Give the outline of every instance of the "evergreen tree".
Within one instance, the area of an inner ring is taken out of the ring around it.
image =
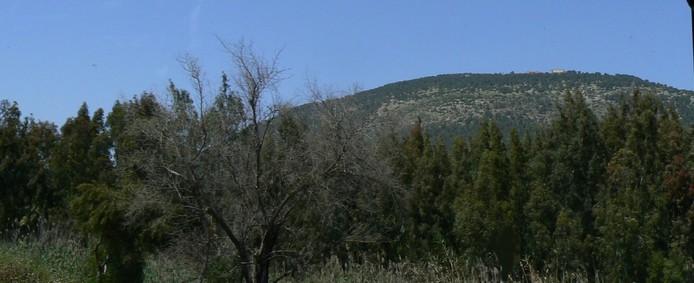
[[[530,262],[536,270],[550,270],[555,269],[557,265],[554,261],[553,255],[555,254],[553,245],[555,232],[555,227],[561,207],[557,198],[553,191],[545,187],[539,182],[533,182],[529,199],[525,206],[524,211],[527,223],[526,233],[524,238],[525,250],[524,255],[529,258]]]
[[[606,271],[611,280],[620,281],[642,281],[647,277],[648,261],[655,247],[658,212],[654,206],[653,199],[644,180],[645,169],[637,155],[626,149],[621,149],[610,161],[607,172],[608,176],[605,187],[601,192],[600,200],[595,209],[597,227],[600,233],[599,247],[602,269]]]
[[[451,235],[453,217],[451,209],[452,202],[451,193],[452,188],[445,186],[445,182],[450,173],[450,162],[447,149],[439,138],[433,146],[426,140],[423,155],[418,161],[418,173],[413,181],[412,201],[412,216],[415,223],[415,238],[421,243],[420,247],[430,251],[434,254],[441,253],[453,245]]]
[[[419,119],[410,132],[410,136],[403,142],[403,150],[405,157],[405,172],[401,179],[410,192],[411,197],[409,201],[409,219],[410,227],[407,237],[408,255],[414,258],[421,258],[423,250],[431,255],[440,253],[450,244],[447,239],[450,217],[446,205],[441,203],[444,192],[444,183],[450,172],[450,166],[446,149],[440,139],[432,146],[429,136],[422,133],[421,122]]]
[[[530,183],[529,174],[527,170],[529,156],[526,148],[531,145],[522,143],[515,128],[510,131],[510,146],[508,151],[509,169],[510,187],[509,198],[512,204],[514,221],[516,229],[515,234],[522,238],[526,234],[527,222],[524,212],[524,208],[529,199],[530,193]],[[519,241],[521,245],[520,249],[522,254],[525,252],[524,241]]]
[[[553,241],[551,245],[553,249],[549,260],[552,264],[553,269],[565,271],[579,271],[586,266],[585,260],[591,258],[591,252],[590,247],[592,236],[586,235],[583,226],[583,222],[579,215],[565,209],[561,209],[556,218],[556,222],[554,226],[554,231],[552,235]]]
[[[35,228],[39,219],[48,220],[53,209],[57,208],[54,192],[49,179],[50,175],[48,163],[51,155],[51,151],[55,144],[57,133],[55,125],[45,122],[37,122],[31,117],[25,117],[22,122],[21,112],[17,104],[2,100],[0,104],[0,157],[0,192],[3,196],[0,200],[0,230],[21,228],[21,232],[29,232]]]
[[[22,175],[18,168],[17,164],[20,159],[21,147],[21,137],[23,130],[21,122],[21,113],[16,103],[11,104],[5,99],[0,102],[0,112],[1,116],[0,125],[0,151],[2,158],[0,165],[0,192],[3,196],[0,206],[0,229],[12,227],[18,219],[23,213],[20,209],[24,207],[20,194],[23,190],[25,183],[21,178]]]
[[[595,195],[602,181],[604,166],[605,147],[598,133],[598,120],[586,104],[582,94],[567,92],[562,103],[559,107],[559,116],[552,120],[546,132],[538,131],[535,138],[533,156],[528,163],[528,168],[531,178],[532,190],[524,210],[528,225],[525,240],[529,253],[536,267],[540,268],[550,263],[552,268],[565,267],[578,268],[570,262],[592,262],[591,255],[593,227],[593,205],[595,201]],[[569,253],[561,256],[568,262],[560,262],[556,253],[560,250]],[[587,265],[589,273],[592,267]]]
[[[510,198],[510,181],[508,161],[500,130],[493,121],[482,125],[476,144],[483,147],[471,149],[483,152],[481,156],[473,186],[469,189],[463,191],[457,196],[455,230],[460,240],[461,249],[470,259],[481,258],[488,258],[489,254],[497,258],[505,273],[513,272],[520,257],[520,249],[521,235],[517,234],[518,229],[513,204]],[[482,141],[485,137],[489,138],[486,142]]]
[[[82,231],[90,238],[89,245],[95,260],[96,266],[92,266],[92,271],[99,282],[141,282],[144,278],[144,250],[139,244],[138,232],[126,227],[124,204],[129,201],[128,196],[121,190],[117,190],[104,184],[94,183],[85,183],[77,187],[75,194],[70,203],[70,212]]]
[[[451,151],[451,175],[448,181],[448,185],[451,186],[456,194],[461,190],[471,183],[472,176],[470,176],[471,170],[470,150],[464,139],[459,137],[454,139]]]
[[[425,146],[425,135],[422,128],[422,121],[418,118],[410,130],[409,135],[403,142],[403,158],[397,159],[395,165],[398,170],[402,172],[400,176],[401,182],[406,186],[412,184],[415,177],[417,164],[418,160],[423,154]]]
[[[603,141],[608,155],[606,158],[611,158],[611,155],[616,153],[625,146],[626,138],[627,116],[629,107],[626,101],[623,99],[621,103],[623,112],[619,112],[615,106],[610,106],[607,113],[600,123],[600,137]]]
[[[548,146],[553,153],[551,166],[552,170],[549,180],[552,188],[560,198],[563,206],[578,214],[583,218],[585,216],[584,225],[588,225],[592,220],[590,215],[593,202],[593,197],[601,180],[604,169],[604,146],[598,135],[598,126],[597,119],[587,105],[581,93],[574,93],[568,92],[564,97],[563,103],[559,108],[559,117],[552,121],[549,129]]]
[[[54,182],[65,208],[69,199],[80,184],[95,183],[112,184],[115,180],[113,176],[113,166],[110,157],[111,142],[105,127],[103,110],[99,109],[94,113],[94,118],[90,117],[88,106],[84,103],[80,108],[76,117],[69,118],[61,128],[61,136],[52,153],[51,166]]]
[[[144,262],[142,249],[137,245],[140,236],[137,230],[130,229],[125,222],[125,207],[129,197],[125,191],[118,189],[123,180],[117,180],[113,162],[118,156],[111,156],[112,152],[123,153],[113,147],[113,137],[106,124],[110,125],[120,135],[126,121],[116,121],[117,115],[126,115],[128,111],[121,111],[117,102],[108,124],[103,109],[97,109],[90,118],[86,103],[81,106],[76,117],[69,118],[61,129],[62,134],[53,152],[51,163],[54,181],[61,195],[61,203],[69,208],[69,214],[88,238],[96,266],[92,266],[92,272],[100,281],[113,282],[120,282],[124,281],[137,282],[143,279]],[[126,148],[128,143],[119,136],[119,144]]]
[[[39,219],[41,218],[50,224],[55,211],[64,209],[59,204],[56,194],[55,189],[52,185],[51,174],[49,166],[49,162],[51,157],[51,152],[56,144],[58,139],[57,127],[53,123],[45,122],[37,122],[31,118],[25,118],[24,125],[26,132],[24,137],[21,163],[16,166],[25,171],[26,185],[25,192],[28,202],[25,207],[29,208],[30,212],[24,214],[22,223],[29,227],[34,227]]]

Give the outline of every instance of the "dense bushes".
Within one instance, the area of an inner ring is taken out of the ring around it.
[[[266,148],[257,152],[264,174],[258,176],[259,184],[278,194],[288,184],[302,190],[311,185],[321,190],[309,190],[278,225],[278,240],[301,239],[282,243],[276,262],[280,267],[268,269],[270,278],[294,281],[434,281],[489,280],[511,277],[517,280],[587,280],[598,277],[607,281],[694,281],[694,170],[691,132],[685,129],[677,113],[650,95],[635,94],[613,107],[600,119],[589,109],[580,93],[566,93],[557,115],[546,127],[520,135],[515,129],[505,134],[494,121],[484,121],[472,137],[459,137],[449,144],[431,136],[418,120],[404,138],[397,131],[373,133],[373,139],[354,139],[356,134],[366,133],[352,117],[328,108],[341,122],[326,125],[324,138],[307,138],[320,122],[302,121],[300,116],[277,116],[280,125],[268,128]],[[21,117],[17,104],[1,103],[0,138],[2,189],[5,194],[0,205],[3,244],[0,249],[0,274],[21,281],[133,280],[171,281],[201,279],[212,282],[241,280],[243,263],[220,226],[211,225],[214,216],[195,206],[196,189],[184,193],[187,179],[153,179],[154,173],[186,174],[173,162],[148,168],[125,157],[153,154],[152,163],[174,157],[198,140],[181,138],[175,149],[157,139],[193,136],[205,139],[212,134],[193,127],[159,136],[148,135],[156,113],[166,124],[181,118],[189,123],[222,123],[214,117],[234,117],[238,101],[228,96],[202,118],[191,107],[192,99],[184,99],[187,115],[170,112],[149,93],[117,104],[108,115],[99,109],[90,115],[86,105],[57,132],[57,126]],[[169,180],[172,195],[152,194],[142,190],[144,180],[151,186]],[[244,136],[249,128],[239,126],[213,141],[220,144],[233,135]],[[189,167],[192,176],[207,174],[204,168],[216,168],[221,162]],[[334,167],[318,165],[330,154],[337,156]],[[310,168],[316,179],[306,183],[301,171]],[[195,179],[202,184],[214,184],[211,177]],[[246,232],[257,233],[262,226],[253,225]],[[202,152],[209,144],[204,142],[194,149]],[[136,210],[131,209],[135,198],[141,199]],[[261,240],[248,236],[248,246]],[[182,98],[186,92],[171,87]],[[216,198],[224,195],[209,188]],[[340,201],[328,203],[329,197],[336,197]]]
[[[538,130],[521,141],[513,130],[505,140],[493,121],[485,122],[473,139],[456,141],[450,151],[444,151],[416,124],[402,144],[404,166],[400,166],[407,177],[401,180],[411,191],[411,208],[408,213],[412,228],[432,223],[416,215],[417,211],[454,211],[435,223],[455,223],[452,229],[442,233],[440,244],[471,261],[491,253],[504,274],[518,274],[523,272],[516,263],[523,258],[536,270],[555,269],[564,272],[585,272],[599,275],[609,281],[644,281],[665,276],[675,281],[691,281],[694,277],[692,265],[693,244],[694,201],[691,133],[686,131],[675,112],[667,108],[653,96],[635,92],[633,96],[610,109],[609,113],[602,121],[595,117],[578,92],[566,94],[558,116],[544,129]],[[442,249],[428,249],[430,240],[425,237],[414,237],[400,244],[435,252]],[[432,178],[446,180],[442,183],[422,185],[418,180]],[[431,171],[427,164],[446,164],[447,168]],[[421,197],[441,194],[454,196],[435,199]],[[434,155],[422,154],[433,151],[441,153]],[[416,151],[411,150],[413,144],[419,145]],[[430,230],[434,236],[441,233]]]

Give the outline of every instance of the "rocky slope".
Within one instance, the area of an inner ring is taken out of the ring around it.
[[[338,99],[338,102],[348,105],[357,111],[357,116],[376,121],[385,117],[394,117],[405,125],[411,124],[419,117],[432,135],[441,135],[446,139],[459,135],[468,135],[475,131],[480,122],[485,119],[492,119],[498,122],[502,130],[509,130],[512,126],[525,132],[545,123],[557,112],[557,106],[565,92],[581,92],[590,106],[598,116],[604,114],[609,106],[619,102],[621,98],[631,95],[637,90],[643,93],[651,93],[661,98],[665,104],[675,108],[687,126],[694,124],[694,92],[676,89],[662,84],[654,83],[628,75],[612,75],[597,73],[585,73],[568,71],[561,73],[486,74],[449,74],[398,82]]]

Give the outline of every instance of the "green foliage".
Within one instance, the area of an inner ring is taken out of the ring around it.
[[[105,282],[120,282],[124,280],[131,282],[142,281],[144,264],[142,248],[138,244],[137,231],[133,231],[125,226],[124,211],[121,206],[127,202],[121,192],[115,190],[104,185],[83,184],[78,187],[75,195],[70,204],[70,211],[73,218],[78,224],[83,232],[93,238],[90,242],[95,258],[91,268],[96,274],[94,276]]]
[[[562,104],[562,95],[567,91],[580,91],[587,97],[586,102],[598,117],[606,115],[610,106],[635,89],[654,93],[667,105],[672,105],[687,127],[694,122],[694,106],[690,103],[691,91],[680,90],[627,75],[615,75],[569,71],[563,74],[448,74],[393,83],[339,99],[355,106],[358,115],[377,122],[386,117],[397,117],[405,121],[414,121],[418,116],[424,121],[428,133],[435,137],[440,137],[449,145],[458,136],[472,137],[484,119],[493,119],[506,134],[513,128],[523,132],[547,125],[558,113],[557,106]],[[299,107],[298,111],[310,114],[310,105]]]
[[[111,140],[104,124],[104,110],[99,109],[90,117],[87,105],[83,104],[80,108],[76,117],[69,118],[61,128],[61,137],[53,149],[50,164],[54,185],[58,194],[58,204],[63,207],[67,207],[70,199],[75,193],[78,186],[87,183],[97,183],[110,184],[114,183],[113,165],[110,158]],[[63,215],[68,212],[62,211]]]
[[[76,197],[72,199],[70,206],[71,214],[82,230],[86,233],[93,233],[98,237],[102,236],[112,237],[111,234],[116,234],[123,229],[119,226],[124,222],[122,208],[120,206],[123,202],[123,196],[118,194],[115,190],[105,185],[99,185],[84,183],[77,188]]]
[[[471,150],[475,152],[482,152],[473,182],[467,189],[461,191],[456,197],[456,220],[455,230],[460,240],[460,244],[468,258],[485,258],[490,254],[495,255],[505,275],[514,271],[520,258],[521,235],[517,233],[520,229],[516,221],[519,217],[514,214],[518,211],[510,197],[511,179],[509,172],[509,163],[500,130],[492,121],[482,126],[480,132]]]
[[[4,240],[0,246],[0,276],[19,282],[50,280],[128,282],[148,280],[229,282],[250,276],[249,266],[265,266],[252,276],[303,281],[431,281],[482,280],[558,281],[589,280],[627,282],[694,282],[694,171],[692,137],[680,105],[668,105],[649,91],[634,91],[631,96],[616,95],[631,86],[655,87],[634,77],[571,73],[563,75],[450,75],[391,85],[347,99],[365,99],[374,112],[388,100],[429,98],[432,112],[417,120],[402,138],[396,128],[377,139],[346,143],[361,131],[348,132],[354,124],[368,122],[338,113],[338,104],[325,103],[333,121],[305,120],[312,115],[279,106],[276,113],[266,113],[268,120],[251,119],[243,97],[230,91],[226,77],[209,107],[196,108],[190,94],[170,83],[171,105],[161,105],[153,94],[146,93],[116,104],[107,116],[101,108],[90,115],[86,103],[58,131],[55,125],[22,116],[16,103],[0,101],[0,231]],[[461,92],[482,93],[496,102],[480,107],[484,115],[456,119],[472,124],[467,136],[448,137],[432,134],[438,131],[459,133],[455,127],[437,125],[435,112],[444,113],[448,94]],[[499,109],[515,105],[508,98],[529,99],[545,108],[560,103],[542,128],[510,130],[514,115],[499,115]],[[66,233],[74,245],[66,249],[58,243],[27,245],[21,236],[46,236],[40,224],[52,227],[79,227],[82,237]],[[623,99],[598,113],[595,106],[597,88],[613,90],[608,99]],[[588,97],[579,91],[556,94],[559,86],[585,89],[590,84]],[[538,99],[540,89],[557,95],[551,98]],[[355,167],[366,158],[374,158],[370,167]],[[211,209],[219,211],[223,220],[215,219]],[[228,232],[222,224],[232,225]]]
[[[3,278],[4,282],[50,282],[51,275],[48,268],[23,259],[5,255],[0,255],[0,278]]]
[[[530,197],[530,176],[527,168],[529,160],[529,153],[530,141],[528,138],[525,143],[521,142],[517,132],[514,128],[510,133],[510,145],[507,154],[509,162],[508,170],[510,186],[509,197],[513,211],[512,210],[513,221],[515,228],[514,234],[520,237],[519,246],[519,253],[522,255],[525,251],[524,241],[522,239],[526,233],[527,227],[527,218],[524,212],[524,208]]]
[[[46,231],[44,222],[39,236],[31,235],[20,236],[13,241],[0,243],[0,282],[88,282],[90,278],[85,269],[88,258],[87,250],[69,238],[73,235],[69,230],[52,228]]]
[[[75,118],[70,118],[61,129],[62,136],[58,143],[51,163],[56,185],[60,190],[65,202],[69,202],[69,215],[88,239],[90,248],[93,252],[94,260],[90,268],[94,274],[94,278],[108,282],[119,282],[125,280],[132,282],[143,281],[144,251],[141,246],[144,240],[141,229],[126,226],[125,208],[131,198],[127,191],[118,187],[111,153],[115,140],[122,150],[117,153],[123,155],[132,147],[136,147],[138,142],[128,138],[124,125],[129,115],[142,113],[117,102],[111,115],[106,119],[103,110],[99,109],[90,117],[86,104],[83,104]],[[142,103],[145,114],[150,104],[143,95]],[[130,182],[126,175],[118,183],[127,186]],[[114,156],[117,162],[120,156]]]
[[[534,184],[529,200],[524,209],[528,224],[524,240],[526,249],[525,254],[530,260],[534,267],[539,269],[543,269],[545,263],[549,263],[553,250],[552,244],[557,217],[560,207],[557,199],[554,193],[550,190],[538,184]]]
[[[453,212],[450,201],[455,195],[456,185],[447,184],[447,179],[451,172],[451,160],[448,155],[448,150],[440,139],[432,143],[429,136],[423,134],[420,119],[414,125],[409,136],[402,144],[404,157],[397,166],[399,171],[404,172],[399,177],[406,185],[411,196],[409,200],[408,211],[410,229],[405,237],[406,246],[410,247],[403,253],[414,258],[421,257],[422,253],[435,254],[441,254],[447,249],[456,246],[452,236],[453,222]]]
[[[3,197],[0,201],[0,231],[7,229],[11,230],[20,229],[25,232],[35,229],[40,218],[47,219],[57,207],[56,193],[50,181],[49,163],[51,152],[57,140],[57,131],[55,125],[45,122],[37,122],[31,117],[25,117],[23,122],[21,118],[21,113],[16,103],[11,104],[3,99],[0,103],[0,157],[0,193]]]
[[[610,110],[603,120],[592,112],[581,93],[565,94],[556,118],[552,120],[546,130],[537,130],[532,138],[521,139],[516,131],[511,131],[507,142],[494,122],[484,122],[470,142],[457,138],[449,152],[449,175],[445,177],[445,185],[456,197],[438,199],[437,207],[450,207],[453,213],[443,216],[454,222],[450,248],[466,259],[484,258],[488,264],[500,264],[505,275],[523,273],[515,263],[524,257],[532,269],[595,274],[603,274],[607,280],[643,282],[648,278],[690,279],[694,272],[686,263],[691,261],[694,201],[692,169],[682,156],[689,156],[691,137],[683,128],[674,110],[663,107],[653,95],[637,93]],[[413,211],[431,206],[417,189],[422,180],[435,180],[442,172],[416,165],[436,151],[419,120],[401,145],[404,158],[396,162],[402,184],[412,188]],[[417,225],[407,227],[408,234],[416,235],[411,242],[427,243],[428,238],[439,233],[433,226],[421,226],[432,232],[426,235],[418,234]],[[421,215],[409,219],[413,223],[427,223]],[[432,255],[441,255],[440,251],[424,245]],[[438,215],[431,210],[424,215]]]

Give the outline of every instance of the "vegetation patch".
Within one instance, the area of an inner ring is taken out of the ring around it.
[[[501,281],[566,282],[598,281],[619,282],[694,282],[694,132],[681,112],[692,105],[671,105],[667,94],[676,91],[627,76],[570,73],[550,75],[448,75],[409,81],[335,100],[332,90],[309,86],[314,102],[296,109],[268,98],[282,76],[275,59],[258,58],[245,42],[224,46],[236,68],[232,77],[222,74],[219,88],[210,89],[197,59],[187,56],[180,60],[194,87],[190,92],[170,82],[165,98],[149,92],[114,104],[110,112],[99,109],[91,112],[85,103],[62,127],[22,116],[16,103],[0,100],[0,206],[0,277],[11,282],[235,282],[293,281],[298,282],[497,282]],[[606,90],[623,92],[618,101],[602,105],[600,95]],[[376,114],[385,99],[399,99],[388,110],[412,112]],[[466,103],[450,90],[473,93]],[[515,101],[528,91],[544,90],[547,98],[535,94]],[[632,89],[635,85],[654,88],[660,94]],[[470,131],[462,130],[456,123],[463,123]]]
[[[0,277],[2,282],[86,282],[84,263],[85,257],[83,251],[76,252],[75,249],[59,245],[55,243],[38,245],[37,243],[16,242],[14,243],[6,243],[0,244]]]

